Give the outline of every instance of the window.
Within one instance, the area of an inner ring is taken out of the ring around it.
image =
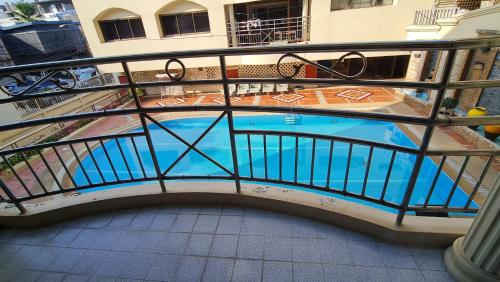
[[[331,3],[331,9],[332,11],[337,10],[347,9],[364,8],[380,6],[391,5],[393,4],[393,0],[332,0]]]
[[[207,12],[198,12],[194,13],[188,13],[169,15],[164,15],[160,16],[160,22],[162,27],[163,35],[166,36],[173,36],[177,35],[197,33],[206,32],[210,32],[209,18]]]
[[[112,20],[104,21],[99,22],[104,39],[106,42],[110,41],[123,40],[135,38],[144,38],[146,37],[144,28],[141,19],[137,18],[131,19]]]
[[[41,6],[40,4],[39,8],[40,6],[40,11],[42,14],[51,13],[50,7],[46,6]]]
[[[335,10],[348,9],[350,6],[350,0],[332,0],[331,3],[331,10]]]
[[[64,10],[63,5],[60,3],[56,3],[55,6],[57,11],[59,12],[63,12]]]

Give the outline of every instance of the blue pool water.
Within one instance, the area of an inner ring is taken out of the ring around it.
[[[406,89],[402,89],[401,92],[407,95],[413,96],[414,97],[423,101],[429,101],[429,95],[427,91],[417,92],[414,90]]]
[[[411,148],[418,148],[394,123],[336,117],[312,116],[305,115],[297,116],[297,124],[286,124],[284,115],[263,115],[235,117],[235,129],[244,130],[252,129],[303,132],[335,136],[340,136],[400,145]],[[224,117],[200,142],[196,147],[228,169],[233,171],[227,121]],[[415,160],[415,155],[397,152],[384,199],[390,202],[398,204],[402,201]],[[195,151],[190,151],[166,176],[229,176],[226,172]],[[149,126],[161,169],[165,171],[187,147],[164,130],[153,124]],[[365,195],[375,198],[380,198],[391,158],[391,150],[374,148]],[[347,185],[347,191],[360,194],[362,190],[370,147],[362,145],[353,145]],[[198,137],[216,118],[210,117],[176,119],[161,123],[190,143],[194,142]],[[334,147],[329,185],[328,189],[343,190],[346,172],[349,144],[336,140]],[[425,158],[410,204],[423,204],[437,170],[437,165],[429,158]],[[330,146],[330,142],[325,140],[316,140],[313,184],[322,187],[326,186]],[[298,149],[298,182],[309,184],[311,177],[312,138],[299,138]],[[282,142],[283,155],[282,180],[294,182],[295,146],[295,138],[284,136]],[[251,136],[253,178],[265,178],[264,145],[263,136]],[[277,136],[266,136],[268,178],[279,180],[279,140]],[[446,173],[442,172],[430,200],[429,205],[443,205],[446,201],[454,182]],[[236,135],[236,142],[240,175],[250,178],[250,169],[247,139],[246,135]],[[130,138],[119,140],[133,177],[138,178],[144,177]],[[104,144],[112,159],[120,180],[131,179],[115,141],[109,141]],[[135,139],[147,176],[154,177],[155,172],[144,136]],[[98,147],[92,152],[107,181],[116,180],[102,148]],[[93,183],[103,183],[91,158],[87,156],[81,161]],[[464,207],[468,197],[458,186],[452,198],[450,207]],[[73,175],[78,185],[89,185],[79,166]],[[327,194],[331,196],[338,197],[380,208],[380,205],[339,195]]]

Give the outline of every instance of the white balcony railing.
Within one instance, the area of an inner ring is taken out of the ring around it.
[[[227,27],[228,29],[228,41],[230,47],[243,46],[249,46],[266,45],[276,43],[295,43],[309,40],[310,22],[310,17],[292,17],[290,18],[285,18],[266,20],[262,20],[256,19],[242,22],[228,23]]]
[[[458,7],[452,7],[450,8],[442,8],[420,9],[416,10],[413,22],[413,25],[420,26],[430,26],[437,25],[437,21],[443,19],[449,19],[460,13],[465,10]]]

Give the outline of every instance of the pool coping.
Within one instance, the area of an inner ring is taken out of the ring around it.
[[[167,182],[167,193],[162,193],[159,184],[143,184],[116,189],[102,190],[90,193],[78,194],[74,196],[55,198],[44,203],[26,204],[29,213],[21,215],[14,206],[5,204],[0,216],[0,226],[19,227],[34,227],[57,223],[65,220],[93,214],[128,208],[163,205],[185,205],[190,204],[239,206],[265,209],[308,218],[324,222],[355,231],[389,242],[408,245],[431,246],[449,246],[455,239],[464,235],[472,222],[474,218],[443,218],[406,215],[402,225],[395,224],[396,214],[391,213],[357,203],[310,192],[266,185],[242,183],[241,193],[237,193],[233,182]]]

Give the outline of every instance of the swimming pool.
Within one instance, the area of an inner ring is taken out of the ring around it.
[[[287,119],[287,115],[261,115],[257,116],[238,116],[234,118],[235,130],[267,130],[299,132],[346,137],[404,146],[410,148],[418,148],[394,123],[387,122],[335,117],[301,115],[293,116],[293,122]],[[347,191],[358,194],[362,192],[369,153],[369,146],[353,144],[349,169],[348,182],[344,183],[348,163],[349,143],[334,141],[330,180],[327,180],[330,146],[330,141],[318,139],[315,145],[313,179],[313,185],[330,188],[341,192],[345,185]],[[227,120],[223,118],[199,143],[196,147],[232,172],[233,170]],[[390,175],[384,200],[396,204],[401,204],[416,157],[411,153],[396,152],[393,169]],[[141,168],[130,139],[119,139],[119,143],[131,172],[130,176],[116,141],[109,141],[105,143],[120,180],[143,177]],[[161,170],[165,171],[188,147],[156,125],[152,124],[149,127]],[[166,175],[171,176],[229,176],[226,172],[195,151],[191,151]],[[366,188],[366,196],[376,198],[381,197],[391,158],[391,150],[374,148]],[[217,117],[198,117],[170,120],[161,123],[191,144]],[[438,166],[429,158],[425,158],[410,203],[412,205],[420,205],[424,203]],[[309,185],[311,179],[312,139],[300,137],[298,141],[298,159],[297,182]],[[282,140],[282,180],[293,182],[295,178],[295,154],[296,142],[295,137],[284,136]],[[253,178],[265,179],[264,142],[262,135],[251,135],[250,142],[252,158]],[[270,135],[266,139],[268,179],[279,180],[279,137]],[[454,182],[446,173],[441,172],[428,205],[444,205]],[[236,135],[236,144],[240,176],[249,178],[251,174],[250,169],[247,135]],[[135,140],[147,177],[155,177],[155,171],[145,138],[136,136]],[[98,147],[92,151],[106,181],[117,181],[102,148]],[[93,184],[103,182],[91,158],[87,156],[81,162]],[[451,200],[449,207],[463,207],[469,196],[458,186]],[[78,166],[73,176],[78,185],[89,185],[80,167]],[[331,196],[338,197],[380,208],[380,205],[345,196],[326,193]],[[115,185],[97,189],[107,189],[124,186]],[[296,189],[311,191],[303,188]],[[478,206],[473,202],[472,207]]]

